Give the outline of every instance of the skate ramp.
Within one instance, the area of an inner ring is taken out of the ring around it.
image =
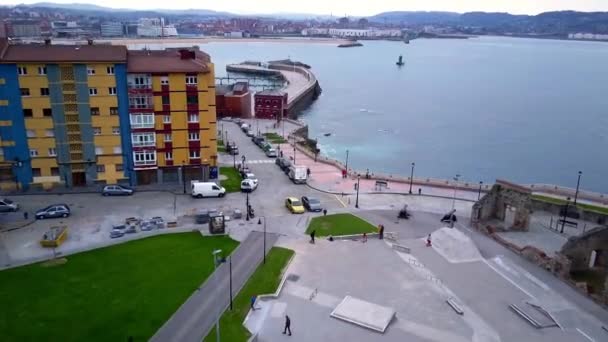
[[[432,246],[434,249],[450,263],[461,263],[479,261],[483,260],[483,259],[475,243],[466,235],[456,228],[442,227],[431,234]]]
[[[346,296],[338,306],[334,309],[330,315],[335,318],[343,320],[363,327],[383,333],[395,315],[395,310],[392,308],[386,307],[348,296]]]

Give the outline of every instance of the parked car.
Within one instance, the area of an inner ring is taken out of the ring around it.
[[[306,166],[295,165],[291,165],[289,168],[287,173],[290,180],[296,184],[305,184],[307,179],[307,170]]]
[[[294,197],[288,197],[285,201],[285,205],[290,212],[293,213],[304,213],[305,209],[299,199]]]
[[[192,182],[191,185],[192,189],[191,194],[192,197],[200,198],[207,197],[222,197],[226,194],[226,189],[212,182]]]
[[[119,185],[105,185],[102,191],[102,195],[105,196],[124,196],[133,195],[134,191],[134,190],[125,186]]]
[[[276,149],[272,148],[269,149],[265,152],[267,157],[275,158],[277,157],[277,153]]]
[[[257,140],[256,145],[261,148],[268,142],[262,137],[262,138]]]
[[[259,146],[259,143],[262,141],[264,141],[264,137],[262,136],[253,136],[255,137],[251,137],[253,138],[251,139],[253,143]]]
[[[252,129],[249,129],[245,132],[248,137],[254,137],[255,134]]]
[[[198,224],[208,224],[210,220],[210,216],[211,212],[215,212],[215,210],[200,209],[195,216],[195,222]]]
[[[6,198],[0,198],[0,212],[14,212],[19,210],[19,205],[11,200]]]
[[[242,124],[242,120],[240,118],[237,118],[233,119],[233,122],[238,125],[240,126]]]
[[[290,160],[286,158],[280,157],[279,159],[278,157],[275,163],[286,173],[288,172],[291,165],[291,161]]]
[[[114,229],[110,232],[110,237],[113,238],[119,238],[123,236],[124,236],[124,232],[122,230]]]
[[[250,128],[249,124],[245,123],[244,122],[241,126],[241,130],[244,132],[246,132]]]
[[[271,143],[265,141],[260,147],[261,147],[264,152],[265,152],[270,149],[272,148],[272,144],[269,144]]]
[[[242,192],[252,192],[256,189],[258,184],[257,181],[258,180],[249,179],[245,179],[241,181],[241,183],[240,187]]]
[[[228,148],[228,153],[231,155],[239,155],[239,151],[238,146],[234,145],[230,145]]]
[[[318,199],[311,197],[303,196],[301,199],[304,207],[308,210],[314,212],[321,212],[323,208],[322,209],[321,203]]]
[[[47,207],[43,209],[39,210],[35,213],[35,218],[38,219],[54,218],[63,217],[68,217],[71,213],[69,206],[66,204],[55,204]]]

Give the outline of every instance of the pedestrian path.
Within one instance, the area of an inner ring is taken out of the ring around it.
[[[275,159],[265,159],[263,160],[248,160],[247,159],[246,164],[273,164],[275,163]]]
[[[278,238],[277,234],[252,231],[247,237],[205,282],[188,299],[155,334],[150,340],[154,342],[163,342],[167,341],[178,342],[200,342],[209,332],[219,317],[230,304],[230,278],[232,278],[232,293],[234,298],[258,266],[263,260],[264,244],[267,252],[274,245]]]

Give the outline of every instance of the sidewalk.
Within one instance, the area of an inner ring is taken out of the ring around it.
[[[263,259],[262,251],[263,247],[263,233],[252,231],[230,256],[232,267],[231,274],[228,262],[221,264],[217,269],[188,299],[155,334],[149,341],[198,342],[204,339],[219,317],[229,305],[229,291],[230,275],[232,274],[233,288],[233,298],[235,297]],[[278,234],[266,233],[266,253],[270,250],[278,238]]]

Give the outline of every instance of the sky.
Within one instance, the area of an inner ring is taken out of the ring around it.
[[[336,16],[368,16],[387,11],[439,11],[464,12],[475,11],[498,12],[508,12],[514,14],[537,14],[542,12],[560,10],[597,11],[608,11],[608,0],[423,0],[290,0],[201,0],[197,1],[189,0],[138,0],[49,0],[49,2],[64,3],[86,3],[115,8],[150,9],[160,9],[164,8],[177,9],[207,9],[230,12],[239,14],[276,13],[295,13],[332,14]],[[22,0],[18,3],[30,4],[45,0]]]

